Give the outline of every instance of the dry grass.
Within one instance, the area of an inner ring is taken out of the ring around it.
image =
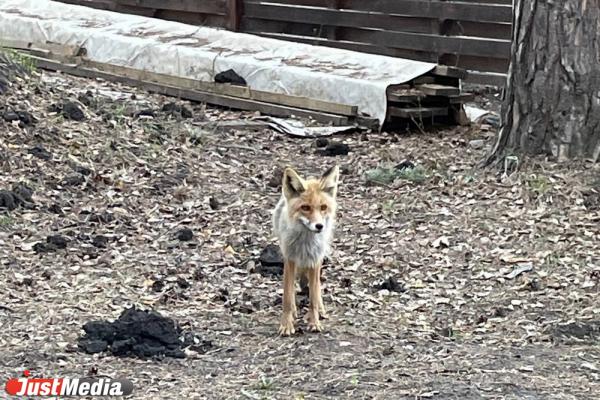
[[[522,163],[522,169],[508,178],[475,169],[485,150],[472,150],[467,142],[487,136],[476,129],[455,128],[422,135],[367,134],[341,137],[353,152],[336,160],[315,155],[312,141],[285,137],[268,130],[227,132],[199,127],[199,122],[234,119],[247,115],[193,105],[194,119],[173,118],[158,110],[155,117],[131,117],[137,109],[159,110],[168,99],[109,84],[44,73],[42,82],[33,81],[0,98],[1,103],[30,111],[40,122],[24,128],[0,120],[0,190],[20,181],[34,189],[35,208],[15,210],[0,217],[0,347],[0,379],[17,376],[26,368],[42,376],[79,376],[96,367],[98,373],[134,379],[134,399],[323,399],[327,398],[394,399],[595,399],[600,391],[599,301],[600,249],[597,166],[557,164],[537,159]],[[278,168],[290,163],[305,173],[320,173],[335,161],[341,163],[340,218],[333,258],[325,270],[324,301],[330,315],[322,334],[301,333],[288,339],[276,337],[280,309],[281,281],[252,272],[257,256],[270,239],[270,212],[279,197],[279,189],[267,185]],[[215,344],[206,354],[190,352],[185,360],[146,361],[82,354],[75,347],[83,323],[93,319],[113,319],[129,304],[155,308]],[[380,185],[367,185],[366,172],[406,159],[428,172],[417,182],[399,177]],[[88,91],[94,94],[84,122],[76,122],[48,112],[49,105]],[[68,248],[37,255],[32,246],[54,233],[68,238]],[[404,291],[391,292],[374,287],[390,276],[403,285]],[[38,143],[53,155],[47,162],[27,151]],[[193,230],[194,240],[180,243],[174,235],[182,226]],[[83,166],[91,170],[78,184],[63,184]],[[529,262],[534,268],[511,279],[506,276]],[[96,234],[108,237],[106,249],[91,244]],[[574,321],[584,325],[582,329],[556,327]],[[561,337],[564,332],[580,335],[579,339]],[[123,95],[121,100],[109,100],[108,94]]]

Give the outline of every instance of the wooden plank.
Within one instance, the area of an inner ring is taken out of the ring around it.
[[[450,77],[461,79],[465,79],[468,74],[466,70],[458,68],[445,65],[437,65],[431,74]]]
[[[64,57],[77,57],[82,51],[81,46],[60,44],[52,42],[39,43],[35,43],[23,40],[1,39],[0,37],[0,47],[31,51],[46,55],[52,54]]]
[[[423,84],[421,85],[417,85],[416,88],[427,95],[434,96],[455,96],[460,94],[460,89],[456,87],[434,84]]]
[[[498,87],[500,88],[506,86],[506,74],[487,73],[485,72],[469,71],[469,75],[466,80],[466,82],[479,85],[488,86]]]
[[[435,78],[432,76],[423,75],[415,78],[412,81],[413,85],[426,84],[431,84],[435,82]]]
[[[513,0],[456,0],[459,1],[469,3],[483,3],[488,4],[507,5],[512,5]]]
[[[407,118],[411,119],[420,118],[434,117],[439,116],[447,116],[449,113],[448,107],[426,107],[404,108],[396,107],[392,106],[388,107],[388,111],[389,115],[402,118]]]
[[[240,98],[188,89],[134,79],[73,64],[69,65],[35,56],[31,56],[35,61],[38,67],[55,71],[61,71],[73,75],[89,78],[99,78],[140,88],[152,92],[174,97],[236,109],[259,111],[266,114],[283,117],[298,117],[311,118],[320,122],[330,122],[336,125],[348,125],[348,118],[343,116],[306,110]]]
[[[142,81],[151,82],[177,87],[183,87],[204,92],[258,101],[267,103],[271,103],[340,115],[355,116],[358,112],[358,107],[353,105],[347,105],[303,97],[255,90],[248,87],[210,82],[205,82],[191,79],[156,73],[120,66],[83,60],[83,65],[98,70]]]
[[[178,0],[113,0],[118,4],[143,8],[172,10],[186,12],[201,13],[227,15],[227,5],[226,0],[204,0],[200,1]]]
[[[125,67],[86,61],[86,64],[94,68],[140,80],[151,81],[179,87],[184,87],[207,92],[277,104],[308,109],[310,110],[344,115],[353,116],[357,114],[357,106],[334,103],[320,100],[297,96],[254,90],[248,87],[225,84],[221,84],[210,82],[204,82],[196,80],[143,71]]]
[[[317,7],[326,7],[326,5],[329,0],[267,0],[271,3],[289,4],[310,6]],[[491,4],[500,5],[512,5],[512,0],[440,0],[442,1],[452,3],[452,2],[469,3]],[[345,7],[347,3],[342,1],[342,6]],[[244,0],[247,1],[257,1],[255,0]],[[428,0],[420,0],[423,1],[430,1]]]
[[[308,23],[328,26],[347,27],[357,27],[378,29],[399,30],[400,26],[402,31],[409,32],[432,33],[430,26],[431,18],[424,18],[407,17],[365,12],[358,12],[349,10],[327,9],[328,8],[316,9],[307,7],[270,4],[266,4],[258,2],[244,2],[244,17],[251,19],[271,20],[275,21]]]
[[[491,72],[507,73],[508,67],[510,61],[508,56],[505,58],[493,58],[489,57],[449,54],[444,54],[439,56],[439,63],[445,65],[453,66],[470,71],[474,70]]]
[[[208,26],[220,28],[226,28],[228,21],[227,16],[223,15],[202,13],[196,13],[172,10],[164,10],[156,10],[153,16],[156,18],[185,23],[192,25],[203,26]],[[147,10],[146,8],[141,10]]]
[[[483,21],[512,23],[512,7],[508,5],[488,4],[460,2],[453,2],[430,0],[431,1],[413,0],[347,0],[344,4],[344,8],[355,10],[414,16],[418,16],[442,19],[449,19],[484,22]]]
[[[512,25],[509,23],[492,23],[469,21],[446,20],[445,28],[442,34],[450,36],[467,36],[510,40],[512,36]]]
[[[380,54],[390,56],[429,62],[437,62],[437,56],[429,52],[390,48],[383,46],[362,43],[342,41],[331,41],[323,38],[292,35],[280,33],[260,32],[253,31],[251,32],[245,32],[261,36],[278,39],[323,46],[339,48],[371,54]]]
[[[381,30],[380,23],[374,23],[375,29],[366,29],[362,28],[350,29],[344,32],[339,32],[337,39],[341,41],[359,42],[398,48],[434,52],[440,54],[451,53],[499,58],[508,58],[510,53],[510,40],[452,37],[419,34],[413,33]],[[371,24],[358,22],[375,16],[369,14],[362,16],[358,14],[351,14],[346,11],[325,9],[316,9],[304,7],[248,2],[245,6],[245,16],[289,22],[312,23],[339,26],[362,26]]]
[[[461,56],[450,55],[450,59],[443,56],[440,59],[435,53],[431,52],[415,50],[392,48],[381,45],[368,44],[364,43],[348,41],[331,41],[323,38],[295,35],[284,33],[278,33],[254,31],[247,31],[245,32],[260,36],[309,44],[322,46],[339,48],[371,54],[377,54],[429,62],[444,64],[451,66],[455,65],[468,71],[473,70],[499,72],[506,72],[508,67],[508,59],[493,58],[485,57]]]
[[[227,0],[228,29],[232,31],[239,31],[240,21],[241,23],[242,8],[243,4],[242,0]]]
[[[410,103],[417,102],[426,97],[424,93],[414,89],[410,89],[406,90],[392,90],[387,93],[387,99],[389,102]]]
[[[428,51],[440,54],[451,53],[461,55],[469,55],[481,57],[509,59],[511,41],[503,40],[438,36],[403,32],[382,31],[362,29],[347,30],[347,35],[337,38],[340,40],[374,44],[405,49]]]

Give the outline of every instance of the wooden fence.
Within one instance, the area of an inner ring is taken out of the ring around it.
[[[268,1],[246,0],[61,0],[73,4],[84,4],[94,7],[161,18],[199,25],[218,27],[280,39],[349,49],[364,52],[433,62],[463,68],[471,71],[469,79],[473,82],[503,85],[509,62],[512,14],[512,0],[272,0]]]

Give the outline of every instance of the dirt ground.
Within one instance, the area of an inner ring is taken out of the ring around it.
[[[73,377],[96,373],[134,380],[134,399],[597,399],[600,394],[600,228],[600,167],[578,163],[557,164],[538,158],[521,160],[518,172],[477,169],[495,133],[488,127],[436,128],[426,134],[356,133],[330,139],[349,144],[350,154],[333,158],[315,154],[315,140],[288,137],[267,129],[224,130],[208,122],[234,120],[252,115],[183,102],[108,83],[43,72],[0,96],[0,189],[11,190],[20,182],[33,191],[32,203],[17,201],[16,209],[0,213],[0,377],[1,383],[29,368],[34,376]],[[333,255],[324,272],[324,301],[330,315],[321,334],[308,333],[299,319],[299,333],[287,339],[276,336],[281,298],[281,277],[262,272],[258,256],[270,242],[270,214],[279,197],[280,168],[289,163],[305,174],[319,174],[336,162],[342,166],[339,219]],[[76,344],[84,322],[115,318],[130,305],[157,310],[207,341],[188,350],[186,359],[143,360],[80,352]],[[417,167],[402,171],[392,168],[407,159]],[[183,227],[193,231],[191,241],[181,237]],[[175,101],[180,107],[162,105]]]

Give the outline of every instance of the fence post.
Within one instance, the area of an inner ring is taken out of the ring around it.
[[[227,7],[228,29],[235,32],[239,31],[241,19],[242,14],[243,0],[227,0]]]
[[[333,41],[337,40],[337,32],[338,28],[335,26],[329,26],[326,31],[327,39]],[[328,0],[327,3],[327,8],[333,9],[337,9],[336,10],[340,8],[340,0]]]

